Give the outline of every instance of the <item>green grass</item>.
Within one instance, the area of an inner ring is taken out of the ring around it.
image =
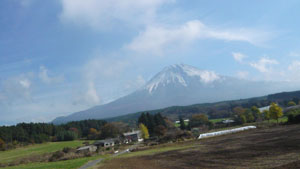
[[[27,164],[2,168],[5,169],[74,169],[78,168],[83,165],[89,161],[97,159],[102,157],[104,158],[107,156],[103,156],[99,155],[100,156],[87,157],[70,160],[54,162],[33,163],[29,163]]]
[[[79,146],[82,146],[82,143],[85,141],[81,141],[75,140],[77,141],[56,142],[52,142],[40,144],[38,144],[22,147],[16,149],[5,151],[0,151],[0,162],[3,163],[8,163],[21,158],[26,157],[33,155],[37,155],[54,152],[60,150],[61,150],[65,147],[68,147],[75,148]]]
[[[220,118],[216,119],[210,119],[208,120],[214,123],[221,122],[221,121],[231,119],[229,118]]]
[[[288,121],[288,117],[286,116],[282,116],[284,117],[279,118],[278,122],[279,120],[279,123],[284,123]],[[270,119],[270,122],[275,123],[277,123],[277,120],[272,119],[271,121]]]

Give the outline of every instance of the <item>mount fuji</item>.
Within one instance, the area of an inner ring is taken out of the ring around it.
[[[167,67],[153,77],[145,86],[130,94],[107,104],[96,106],[86,110],[74,113],[68,116],[59,117],[52,121],[55,124],[65,123],[70,121],[74,121],[88,119],[103,119],[137,112],[163,108],[171,106],[181,106],[199,103],[205,103],[229,100],[240,99],[265,95],[277,92],[281,92],[288,89],[286,85],[282,85],[282,83],[267,82],[261,81],[254,81],[244,80],[232,77],[224,76],[219,75],[212,71],[204,70],[200,70],[192,66],[181,64],[175,64]]]

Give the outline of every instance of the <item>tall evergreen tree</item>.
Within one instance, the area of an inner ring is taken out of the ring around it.
[[[185,130],[186,128],[185,122],[184,121],[182,117],[180,117],[180,128],[181,130]]]

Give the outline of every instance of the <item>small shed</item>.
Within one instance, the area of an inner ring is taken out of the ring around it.
[[[89,145],[87,146],[81,147],[77,149],[77,152],[95,152],[97,150],[97,146],[93,145]]]
[[[109,147],[113,147],[115,145],[116,139],[107,139],[103,140],[99,140],[94,142],[93,145],[97,146],[98,147],[102,147],[106,148]]]

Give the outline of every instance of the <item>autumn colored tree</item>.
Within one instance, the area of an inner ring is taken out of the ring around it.
[[[98,139],[100,136],[100,132],[98,131],[96,131],[98,130],[94,128],[90,128],[89,131],[88,137],[86,138],[93,140]]]
[[[276,119],[277,121],[278,124],[278,119],[283,116],[282,108],[277,105],[276,103],[272,103],[269,109],[270,113],[270,117],[273,119]]]
[[[233,110],[234,113],[238,115],[243,114],[245,111],[245,109],[241,107],[235,107]]]
[[[296,106],[296,103],[293,101],[289,101],[288,104],[289,107],[294,106]]]
[[[162,125],[159,125],[155,127],[154,130],[154,134],[157,136],[161,136],[165,135],[166,131],[167,133],[167,128],[166,127]]]
[[[140,123],[139,127],[142,133],[142,138],[144,139],[148,139],[149,137],[149,133],[147,127],[142,123]]]

